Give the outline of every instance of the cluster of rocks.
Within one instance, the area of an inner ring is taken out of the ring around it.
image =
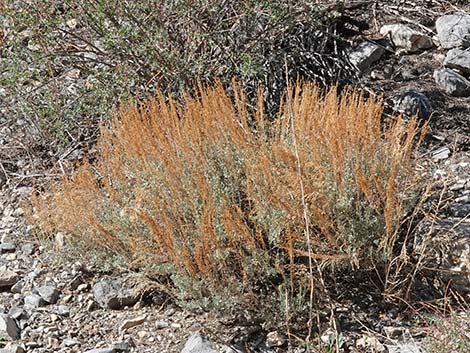
[[[470,15],[466,14],[454,14],[440,17],[436,22],[436,29],[440,45],[444,49],[448,50],[443,63],[444,68],[435,70],[434,74],[434,78],[437,84],[447,93],[454,96],[459,96],[466,97],[470,96]]]
[[[433,259],[431,267],[442,269],[441,274],[444,280],[452,284],[453,288],[457,289],[462,293],[470,294],[470,274],[468,270],[470,265],[470,154],[465,154],[452,158],[446,158],[450,152],[448,148],[442,148],[435,151],[432,156],[434,160],[442,162],[439,168],[432,173],[436,184],[441,190],[441,194],[436,194],[433,200],[434,210],[430,211],[434,218],[425,219],[419,227],[419,233],[423,236],[415,238],[414,253],[419,254],[428,254],[428,259]]]
[[[160,311],[151,306],[144,306],[139,292],[122,278],[93,278],[96,272],[79,263],[58,265],[33,236],[31,227],[26,224],[23,217],[24,211],[20,206],[31,194],[32,187],[15,187],[0,189],[0,353],[42,352],[83,353],[112,353],[135,352],[138,345],[138,352],[154,352],[156,347],[171,345],[170,351],[175,352],[185,343],[181,340],[188,335],[190,331],[199,329],[192,317],[173,308],[162,307]]]
[[[366,73],[375,62],[382,58],[386,51],[394,52],[398,55],[405,54],[412,54],[432,48],[434,45],[433,39],[424,33],[413,29],[407,25],[403,24],[391,24],[382,26],[380,32],[382,39],[378,41],[365,41],[361,43],[352,50],[349,59],[361,73]],[[409,89],[393,97],[393,110],[411,116],[417,115],[420,119],[428,119],[432,112],[431,103],[426,95],[419,90],[415,89]],[[383,75],[374,70],[370,73],[372,78],[377,78]]]
[[[380,33],[382,38],[376,41],[364,41],[352,49],[349,58],[352,64],[362,73],[367,73],[373,64],[382,58],[387,51],[400,55],[407,54],[415,54],[436,47],[448,50],[443,63],[443,68],[434,69],[433,77],[438,87],[449,95],[462,97],[470,95],[470,15],[463,13],[442,16],[436,22],[437,35],[432,37],[424,32],[414,29],[407,25],[398,23],[381,26]],[[394,110],[411,116],[417,114],[423,119],[428,118],[432,111],[430,102],[426,95],[418,89],[412,89],[404,92],[395,98]],[[373,69],[370,74],[373,79],[384,75]]]
[[[443,143],[445,137],[433,134],[439,143],[428,152],[428,161],[421,162],[423,167],[432,174],[438,189],[446,194],[439,196],[447,202],[439,202],[438,197],[431,199],[433,204],[438,203],[438,208],[432,211],[434,220],[425,219],[419,227],[421,236],[415,239],[416,243],[414,247],[415,254],[431,254],[425,261],[430,261],[429,267],[441,269],[443,278],[463,293],[470,292],[470,276],[467,271],[470,266],[470,188],[470,155],[465,150],[458,153],[458,147]],[[383,71],[387,74],[386,70],[374,69],[373,64],[382,58],[387,51],[400,55],[414,56],[419,63],[420,58],[435,58],[437,62],[431,62],[426,71],[414,77],[412,85],[416,87],[425,86],[425,75],[431,76],[438,89],[453,97],[470,97],[470,15],[463,12],[440,16],[435,23],[436,34],[424,26],[419,26],[423,31],[413,29],[406,24],[392,24],[383,26],[380,30],[381,40],[363,42],[353,49],[350,59],[363,74],[367,74],[373,79],[378,77],[385,78]],[[430,99],[425,92],[418,88],[410,88],[392,97],[392,109],[410,116],[418,115],[421,119],[428,119],[433,111]],[[436,48],[437,54],[420,55]],[[401,67],[407,63],[403,56],[398,61]],[[468,129],[468,123],[463,129]]]
[[[181,313],[170,307],[160,313],[152,307],[143,305],[138,291],[127,285],[124,279],[111,277],[94,280],[89,271],[78,262],[69,268],[62,268],[56,273],[47,270],[33,260],[37,255],[45,258],[40,247],[18,246],[13,243],[2,242],[0,260],[0,278],[1,295],[0,336],[7,344],[0,349],[0,353],[49,352],[121,353],[135,351],[136,344],[140,345],[139,351],[154,352],[154,347],[164,340],[177,346],[182,346],[181,338],[187,336],[186,332],[195,323],[186,315],[184,321]],[[109,343],[109,336],[114,337],[114,343]],[[142,346],[148,346],[148,350],[143,350]]]
[[[410,54],[432,48],[434,44],[431,37],[404,24],[390,24],[382,26],[380,32],[382,39],[378,41],[365,41],[353,48],[350,54],[349,59],[354,66],[360,71],[364,73],[370,68],[372,64],[382,58],[386,51],[394,52],[398,55],[403,54]]]
[[[467,152],[453,155],[452,147],[443,145],[432,149],[429,154],[430,160],[427,169],[432,172],[436,165],[442,164],[434,173],[434,178],[441,189],[446,189],[447,205],[442,204],[435,216],[439,220],[434,222],[423,221],[423,230],[419,233],[426,234],[426,240],[414,248],[417,254],[424,253],[432,247],[437,252],[434,257],[434,268],[443,269],[443,277],[463,292],[470,292],[470,276],[467,271],[470,266],[470,204],[470,158]],[[380,59],[387,49],[392,50],[397,54],[415,54],[436,47],[446,52],[442,63],[443,67],[434,69],[433,78],[439,89],[454,97],[470,97],[470,15],[465,13],[456,13],[439,17],[435,23],[436,35],[432,37],[403,24],[384,25],[379,32],[386,40],[383,44],[364,42],[352,54],[351,59],[362,72],[366,72],[374,62]],[[393,109],[409,116],[418,115],[419,118],[428,119],[432,112],[430,99],[418,89],[408,89],[393,98]],[[439,180],[446,185],[439,184]]]

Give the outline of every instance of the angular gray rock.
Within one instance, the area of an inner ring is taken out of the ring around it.
[[[12,287],[11,285],[11,289],[10,289],[12,293],[22,293],[25,283],[25,281],[23,280],[18,280]]]
[[[144,323],[146,319],[146,316],[144,315],[138,317],[126,320],[120,325],[119,330],[121,332],[130,328],[140,325]]]
[[[470,95],[470,81],[461,75],[450,69],[439,69],[434,71],[433,77],[440,88],[441,88],[447,93],[453,96],[458,96],[465,97]]]
[[[424,353],[416,343],[399,343],[401,344],[393,345],[387,345],[388,351],[388,353]]]
[[[18,280],[19,279],[19,275],[15,272],[5,268],[1,269],[0,270],[0,288],[3,288],[10,287],[15,284]]]
[[[437,33],[440,43],[443,48],[448,49],[459,47],[470,47],[470,15],[466,14],[452,14],[450,15],[445,15],[439,18],[436,22],[436,29]]]
[[[398,338],[404,335],[405,329],[404,327],[388,326],[384,326],[383,329],[384,334],[389,338]]]
[[[24,353],[26,352],[24,348],[16,344],[14,344],[10,342],[11,343],[7,343],[4,348],[0,349],[0,353]]]
[[[68,339],[63,340],[63,344],[67,347],[72,347],[80,345],[80,341],[76,339],[66,338]]]
[[[36,249],[36,245],[33,243],[26,243],[21,246],[21,251],[26,255],[32,255]]]
[[[4,186],[6,184],[7,180],[5,173],[4,174],[3,170],[0,170],[0,188]],[[0,141],[2,141],[1,136],[0,137]]]
[[[16,322],[13,318],[8,315],[4,314],[0,314],[0,335],[4,337],[7,337],[12,340],[17,340],[20,336],[20,330]]]
[[[156,329],[158,330],[163,329],[169,327],[169,323],[167,321],[163,320],[157,320],[155,323]]]
[[[14,243],[6,242],[0,244],[0,251],[1,253],[14,252],[16,249],[16,245]]]
[[[441,147],[432,152],[432,159],[435,161],[447,159],[450,155],[451,152],[449,148],[447,147]]]
[[[426,119],[430,116],[432,111],[431,104],[427,96],[422,93],[412,89],[411,89],[404,92],[400,95],[394,99],[394,110],[398,112],[403,113],[409,116],[413,116],[417,114],[420,119]]]
[[[47,304],[43,298],[39,295],[37,294],[33,294],[25,297],[24,296],[24,301],[25,307],[30,308],[36,308],[44,306]]]
[[[36,288],[37,294],[45,301],[50,304],[55,304],[59,298],[59,293],[56,287],[50,285],[47,285]]]
[[[14,307],[11,307],[8,313],[9,316],[16,320],[20,320],[18,319],[23,318],[27,317],[27,313],[21,308],[17,306],[12,306]]]
[[[119,309],[125,306],[129,306],[135,304],[138,299],[137,293],[133,290],[125,287],[121,281],[117,279],[103,279],[95,284],[93,288],[93,293],[96,301],[102,308]]]
[[[64,305],[59,305],[56,311],[58,315],[64,316],[66,317],[70,315],[70,308],[68,306]]]
[[[402,24],[391,24],[389,25],[384,25],[380,30],[381,35],[389,38],[393,45],[410,53],[416,52],[422,50],[428,49],[433,47],[433,43],[432,38],[421,32],[415,30],[406,25]]]
[[[470,274],[468,274],[468,269],[470,265],[470,221],[461,222],[462,218],[454,218],[438,223],[437,226],[442,231],[453,231],[452,240],[450,244],[448,253],[443,254],[443,261],[441,265],[444,274],[443,279],[452,283],[452,286],[462,293],[470,293]]]
[[[369,68],[374,62],[380,59],[384,52],[383,48],[376,44],[367,41],[362,43],[355,47],[349,55],[349,59],[352,64],[357,67],[357,69],[363,72]]]
[[[129,344],[129,341],[120,341],[122,342],[117,342],[112,345],[112,348],[118,353],[126,353],[130,352],[132,347],[135,347],[135,345],[131,340]]]
[[[470,213],[470,202],[465,203],[461,203],[455,202],[456,203],[451,203],[449,206],[449,213],[454,217],[458,217],[462,218],[467,217]]]
[[[117,351],[113,348],[103,348],[99,349],[94,349],[83,352],[85,353],[115,353],[119,352]]]
[[[181,352],[182,353],[217,353],[217,350],[215,350],[210,342],[203,336],[202,336],[200,332],[194,332],[188,339],[184,347]]]
[[[445,58],[444,62],[444,66],[451,68],[456,69],[463,73],[463,74],[470,75],[470,48],[465,50],[457,48],[449,50]]]

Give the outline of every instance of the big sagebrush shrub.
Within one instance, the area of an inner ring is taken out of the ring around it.
[[[103,128],[98,146],[99,154],[96,163],[79,165],[72,176],[50,184],[44,193],[35,199],[36,214],[42,230],[51,234],[58,231],[66,232],[85,255],[100,248],[109,259],[115,255],[135,266],[169,271],[182,281],[211,294],[236,287],[238,293],[255,292],[265,285],[287,281],[295,286],[304,282],[308,260],[333,263],[354,269],[387,262],[394,256],[394,248],[402,220],[412,203],[416,177],[412,167],[411,154],[418,128],[415,118],[407,122],[399,117],[383,126],[381,122],[382,106],[380,99],[366,98],[354,90],[344,91],[340,97],[335,87],[322,95],[314,84],[298,84],[287,91],[276,121],[265,120],[261,90],[257,107],[248,107],[243,90],[234,83],[235,101],[220,84],[212,88],[200,88],[197,97],[186,96],[183,105],[160,94],[148,101],[126,104],[116,113],[111,129]]]

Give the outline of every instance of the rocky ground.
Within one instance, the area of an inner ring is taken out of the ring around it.
[[[46,244],[39,242],[27,221],[28,201],[34,183],[48,175],[37,167],[38,162],[29,158],[22,143],[25,132],[12,127],[10,117],[3,117],[0,129],[2,155],[9,155],[8,160],[2,160],[0,174],[2,189],[0,196],[0,305],[3,313],[0,317],[0,337],[8,343],[0,352],[84,352],[93,353],[130,352],[180,352],[186,344],[183,352],[242,351],[256,351],[271,352],[287,350],[282,327],[263,327],[245,318],[245,325],[214,314],[188,312],[177,307],[171,299],[157,289],[141,291],[147,286],[129,274],[103,273],[82,263],[62,263],[51,255],[51,247],[60,253],[64,239],[59,235]],[[463,2],[425,1],[379,1],[362,1],[353,3],[348,10],[351,17],[368,24],[370,28],[357,37],[352,48],[351,60],[361,74],[359,85],[370,93],[385,95],[388,115],[393,109],[410,114],[418,113],[423,120],[429,119],[429,133],[421,149],[418,167],[432,185],[426,207],[427,213],[418,223],[419,235],[415,240],[415,249],[431,248],[440,262],[438,266],[452,286],[464,293],[470,289],[470,123],[470,5]],[[425,352],[421,343],[426,330],[403,320],[410,317],[392,308],[368,316],[361,307],[337,305],[337,317],[348,316],[354,329],[343,332],[344,352],[395,352],[406,353]],[[322,341],[332,343],[337,335],[327,324],[320,336]],[[215,343],[210,344],[194,332],[203,332]],[[250,344],[243,349],[243,340]],[[462,294],[462,301],[469,298]],[[459,14],[450,17],[445,14]]]

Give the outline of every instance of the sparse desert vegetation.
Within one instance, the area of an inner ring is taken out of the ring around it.
[[[190,337],[185,353],[194,345],[206,352],[246,353],[317,352],[468,353],[470,345],[467,331],[469,288],[470,96],[470,5],[458,0],[373,1],[207,0],[122,1],[84,0],[0,0],[0,309],[0,347],[12,352],[110,353],[128,352],[179,352],[189,333],[201,330],[220,346],[214,347],[197,334]]]

